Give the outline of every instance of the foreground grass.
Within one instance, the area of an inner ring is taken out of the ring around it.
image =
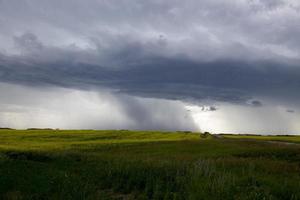
[[[178,132],[173,133],[169,132],[107,131],[61,131],[39,130],[24,131],[0,130],[0,199],[196,199],[300,199],[300,147],[296,145],[290,145],[282,143],[269,143],[270,138],[253,138],[229,137],[217,138],[213,137],[201,138],[198,134]],[[299,136],[287,141],[299,140]]]

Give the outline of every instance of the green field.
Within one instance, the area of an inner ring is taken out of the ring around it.
[[[184,132],[128,131],[78,131],[34,130],[21,131],[11,130],[0,130],[0,199],[163,199],[189,199],[193,200],[208,199],[250,199],[266,199],[288,199],[293,200],[300,199],[300,143],[300,136],[255,136],[227,135],[215,136]]]
[[[226,138],[239,139],[244,139],[242,140],[250,139],[270,141],[272,141],[277,142],[275,141],[285,142],[300,143],[300,136],[290,135],[278,135],[274,136],[270,135],[237,135],[223,134],[225,135],[221,135]]]

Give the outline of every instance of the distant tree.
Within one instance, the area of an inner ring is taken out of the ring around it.
[[[211,136],[211,133],[207,132],[202,133],[204,134],[200,134],[200,138],[207,138]]]
[[[14,129],[6,127],[0,127],[0,130],[14,130]]]

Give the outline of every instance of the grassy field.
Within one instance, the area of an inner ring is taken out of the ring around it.
[[[273,141],[289,142],[296,143],[300,143],[300,136],[292,135],[237,135],[223,134],[225,135],[221,135],[226,138],[241,139],[245,140],[248,139],[262,140]]]
[[[173,199],[219,199],[225,200],[238,199],[267,199],[288,199],[293,200],[300,199],[300,143],[300,136],[258,136],[224,135],[217,137],[212,136],[202,137],[198,134],[185,132],[125,131],[77,131],[33,130],[21,131],[9,130],[0,130],[0,199],[160,199],[164,200]]]

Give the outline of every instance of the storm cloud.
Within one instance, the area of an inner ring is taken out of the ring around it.
[[[126,95],[114,95],[104,89],[99,92],[57,88],[37,88],[27,87],[9,84],[0,84],[0,92],[7,95],[0,95],[0,127],[4,127],[8,126],[18,128],[38,127],[39,128],[47,127],[52,128],[79,129],[132,129],[136,130],[139,129],[178,130],[196,130],[199,128],[194,122],[190,114],[185,111],[184,103],[165,100],[149,99],[143,99]]]
[[[179,102],[213,108],[217,108],[215,112],[222,112],[222,103],[248,107],[257,112],[265,106],[282,106],[294,110],[299,107],[300,71],[300,25],[300,3],[295,0],[238,0],[220,1],[215,0],[193,1],[140,1],[136,0],[128,1],[104,1],[92,0],[87,2],[78,0],[71,1],[1,0],[0,5],[0,81],[6,84],[23,85],[30,88],[63,88],[70,90],[102,92],[106,91],[118,98],[131,118],[142,119],[139,113],[150,113],[144,116],[144,122],[150,122],[155,113],[148,99],[157,99],[157,101]],[[154,128],[158,123],[145,125],[140,121],[142,130]],[[162,128],[173,126],[169,123],[165,124]],[[141,107],[139,101],[143,101],[146,106]],[[181,110],[179,115],[185,116],[185,112]],[[125,96],[132,100],[127,102]],[[147,112],[142,111],[146,107]]]

